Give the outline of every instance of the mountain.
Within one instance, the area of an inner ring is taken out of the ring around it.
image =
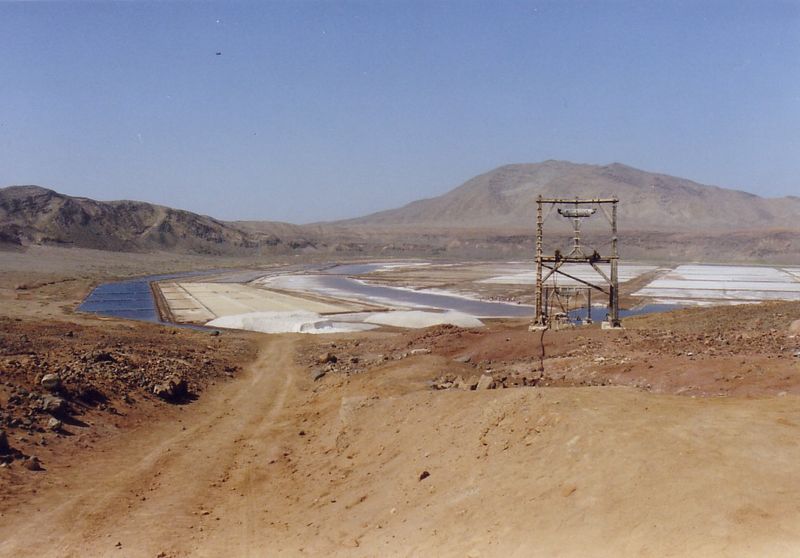
[[[404,207],[345,221],[307,225],[257,221],[227,222],[177,209],[133,201],[101,201],[69,196],[36,186],[14,186],[0,189],[0,247],[46,244],[134,252],[167,251],[221,255],[317,254],[321,258],[347,258],[358,256],[480,259],[532,257],[534,246],[533,234],[537,194],[559,198],[619,196],[620,251],[623,257],[671,261],[726,261],[800,264],[800,197],[768,199],[744,192],[703,185],[688,180],[639,170],[618,163],[600,166],[550,161],[536,164],[506,165],[481,175],[439,197],[414,202]],[[591,220],[585,227],[587,243],[607,241],[607,237],[595,235],[591,221],[603,226],[605,220]],[[570,241],[567,223],[561,222],[561,230],[545,239],[557,244]]]
[[[645,171],[617,163],[603,166],[571,163],[562,161],[546,161],[538,164],[515,164],[503,166],[476,177],[442,196],[413,202],[403,207],[337,223],[342,226],[418,227],[451,228],[533,228],[536,211],[536,196],[568,198],[617,196],[619,200],[619,225],[621,230],[636,230],[682,232],[710,232],[730,230],[777,229],[800,229],[800,197],[768,199],[745,192],[704,185],[685,179]]]
[[[277,246],[283,241],[264,223],[258,231],[246,231],[234,225],[186,211],[136,201],[121,201],[101,202],[86,198],[67,196],[39,186],[13,186],[0,189],[0,241],[9,244],[50,244],[120,251],[141,251],[164,250],[212,254],[246,253],[257,249]]]

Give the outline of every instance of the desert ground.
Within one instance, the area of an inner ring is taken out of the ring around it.
[[[472,556],[754,556],[797,556],[800,552],[800,325],[800,301],[751,299],[747,305],[704,306],[627,318],[621,331],[603,331],[598,324],[541,333],[528,331],[528,318],[483,318],[484,327],[441,325],[419,329],[392,327],[323,335],[271,334],[225,329],[194,329],[108,318],[76,312],[77,306],[97,283],[131,276],[215,268],[246,268],[268,275],[298,259],[261,261],[36,247],[0,255],[0,424],[6,443],[0,445],[0,556]],[[251,289],[206,280],[169,285],[191,323],[257,304],[262,312],[303,304],[318,312],[364,311],[364,301],[350,300],[351,308],[320,293],[276,291],[253,302]],[[489,273],[441,261],[435,273],[421,266],[386,272],[377,282],[525,303],[531,286],[497,279],[526,273],[516,264]],[[766,272],[766,280],[741,275],[697,294],[703,270],[654,266],[630,278],[622,300],[632,302],[640,289],[665,289],[652,296],[737,302],[731,283],[757,282],[750,291],[795,293],[796,266]],[[224,303],[201,316],[185,301],[209,295]]]

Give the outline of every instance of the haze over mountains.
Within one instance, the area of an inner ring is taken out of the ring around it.
[[[719,258],[794,261],[800,258],[800,197],[768,199],[740,191],[698,184],[689,180],[643,171],[617,163],[604,166],[576,164],[562,161],[547,161],[536,164],[505,165],[476,177],[444,195],[355,219],[304,226],[272,222],[227,222],[185,211],[142,202],[124,201],[103,202],[64,195],[38,186],[17,186],[0,189],[0,247],[50,244],[122,251],[167,251],[229,255],[266,253],[325,252],[422,255],[438,254],[486,256],[521,255],[530,253],[537,197],[618,197],[620,230],[624,256],[641,257],[649,252],[668,259],[690,255],[701,259],[711,253]]]

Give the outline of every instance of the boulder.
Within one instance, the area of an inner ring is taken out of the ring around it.
[[[54,373],[50,373],[43,376],[40,382],[41,386],[50,391],[56,391],[60,387],[61,383],[61,379],[59,375]]]
[[[153,393],[157,396],[168,401],[174,401],[182,399],[188,394],[188,386],[186,382],[181,376],[173,375],[163,382],[154,386]]]
[[[322,369],[313,370],[311,374],[313,381],[317,381],[324,377],[326,374],[326,370]]]
[[[57,397],[48,395],[43,398],[42,405],[42,409],[47,412],[51,414],[58,414],[64,412],[66,409],[66,402],[64,399]]]
[[[56,417],[52,417],[48,420],[47,427],[48,429],[52,431],[60,431],[63,425],[62,421],[55,418]]]
[[[478,390],[491,389],[494,385],[494,380],[492,376],[487,374],[484,374],[479,378],[476,389]]]
[[[330,352],[326,352],[319,355],[316,361],[320,364],[332,363],[336,363],[338,359],[334,354]]]

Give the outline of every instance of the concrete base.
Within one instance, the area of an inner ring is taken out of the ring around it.
[[[604,320],[601,324],[601,329],[604,330],[620,330],[624,329],[621,324],[616,326],[612,325],[611,322],[605,321]]]
[[[543,325],[539,325],[533,324],[529,326],[529,331],[533,332],[547,330],[549,326]]]

